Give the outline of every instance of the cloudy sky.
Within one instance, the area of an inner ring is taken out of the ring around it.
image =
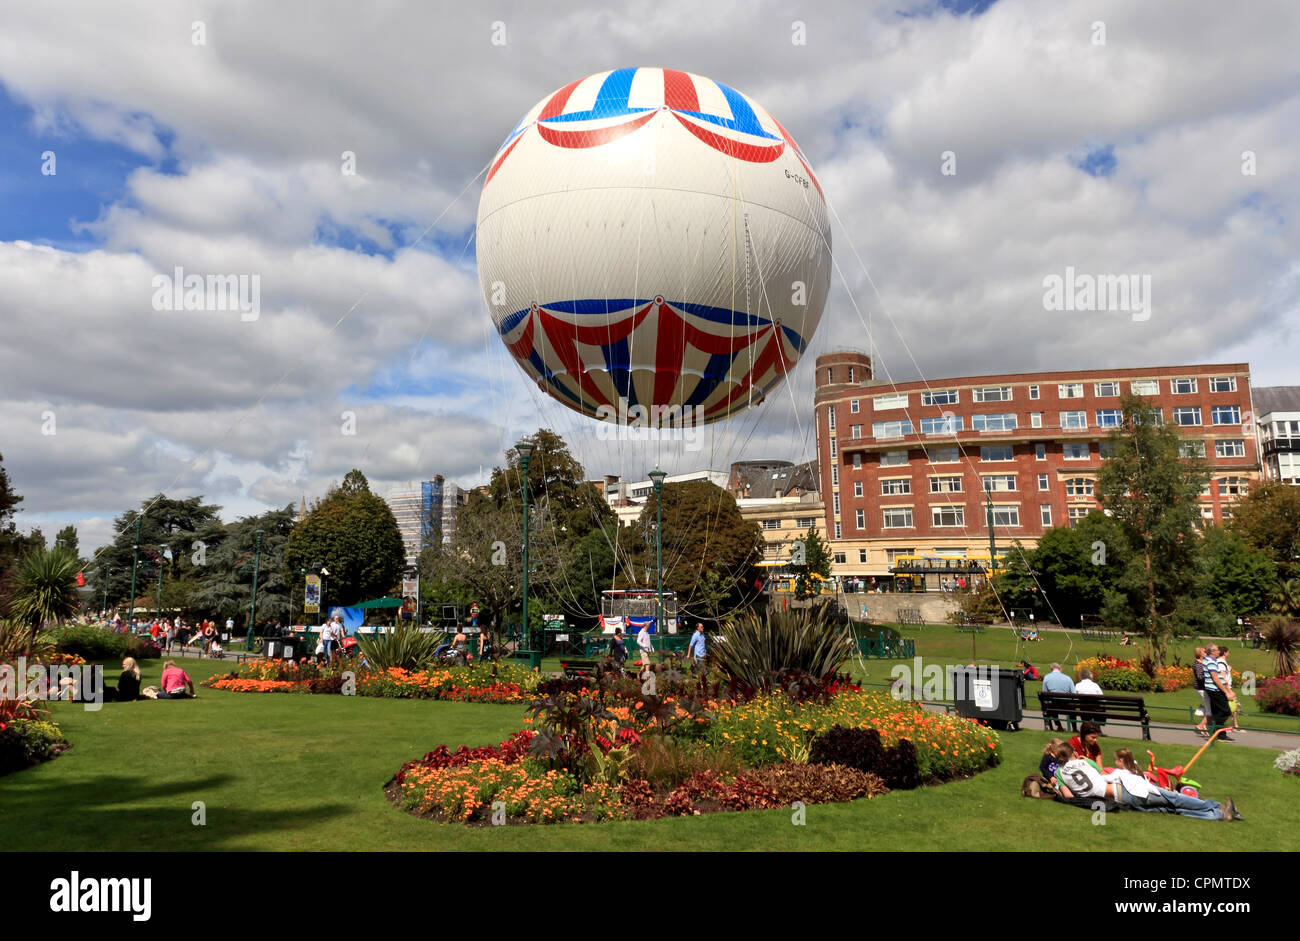
[[[79,525],[84,550],[107,540],[113,517],[158,491],[221,503],[228,519],[315,496],[356,465],[378,490],[438,473],[465,486],[480,481],[518,436],[545,424],[568,436],[589,474],[640,475],[656,459],[675,472],[747,458],[811,459],[811,362],[803,363],[779,396],[688,448],[602,440],[583,419],[539,397],[494,335],[475,275],[474,222],[484,166],[522,115],[547,93],[594,71],[651,64],[704,74],[748,93],[784,123],[818,172],[832,210],[836,273],[825,315],[807,356],[847,347],[875,352],[878,377],[897,380],[1026,370],[1248,361],[1256,385],[1295,384],[1300,262],[1300,8],[1290,0],[1139,2],[1128,0],[919,0],[741,3],[670,0],[616,5],[396,3],[54,3],[7,5],[0,18],[0,454],[24,501],[20,527]],[[1151,318],[1045,311],[1043,279],[1066,270],[1151,276]],[[260,275],[260,314],[155,310],[152,278],[175,269]],[[355,175],[342,172],[343,152],[355,154]]]

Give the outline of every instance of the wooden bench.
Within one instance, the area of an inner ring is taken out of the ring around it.
[[[1108,643],[1114,641],[1119,636],[1120,632],[1116,630],[1104,627],[1088,627],[1086,626],[1081,629],[1081,635],[1084,640],[1093,640]]]
[[[1150,741],[1150,718],[1142,696],[1099,695],[1039,692],[1038,697],[1045,729],[1050,730],[1052,722],[1068,721],[1071,732],[1077,731],[1077,724],[1082,721],[1093,721],[1101,724],[1111,720],[1133,720],[1141,723],[1143,740]]]
[[[957,626],[958,632],[968,632],[983,633],[988,622],[978,620],[969,615],[964,615],[961,621]]]

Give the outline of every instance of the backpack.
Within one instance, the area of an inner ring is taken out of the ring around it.
[[[1032,798],[1052,800],[1059,799],[1059,793],[1051,783],[1039,773],[1035,772],[1027,776],[1022,783],[1021,795]]]

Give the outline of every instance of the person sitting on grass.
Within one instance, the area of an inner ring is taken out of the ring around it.
[[[1080,726],[1079,734],[1071,738],[1068,743],[1069,747],[1073,750],[1074,757],[1091,760],[1100,765],[1102,754],[1098,742],[1101,732],[1100,726],[1096,723],[1091,721],[1085,721]]]
[[[195,696],[194,684],[185,672],[177,666],[173,660],[168,660],[164,665],[160,682],[161,690],[158,694],[159,699],[191,698]]]
[[[1063,740],[1056,738],[1051,738],[1045,747],[1039,766],[1039,771],[1043,778],[1051,782],[1056,775],[1061,763],[1056,754],[1057,749],[1063,744]]]
[[[134,701],[140,699],[141,681],[141,672],[134,658],[128,657],[122,661],[122,672],[116,687],[114,700],[119,702]]]

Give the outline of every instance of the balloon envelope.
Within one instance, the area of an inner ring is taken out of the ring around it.
[[[478,211],[477,248],[480,283],[499,334],[524,371],[556,400],[588,416],[615,420],[640,406],[656,424],[718,421],[762,400],[799,360],[820,320],[829,284],[830,238],[826,204],[817,178],[793,139],[765,109],[734,89],[698,75],[655,67],[603,72],[571,83],[538,102],[510,133],[489,167]]]

